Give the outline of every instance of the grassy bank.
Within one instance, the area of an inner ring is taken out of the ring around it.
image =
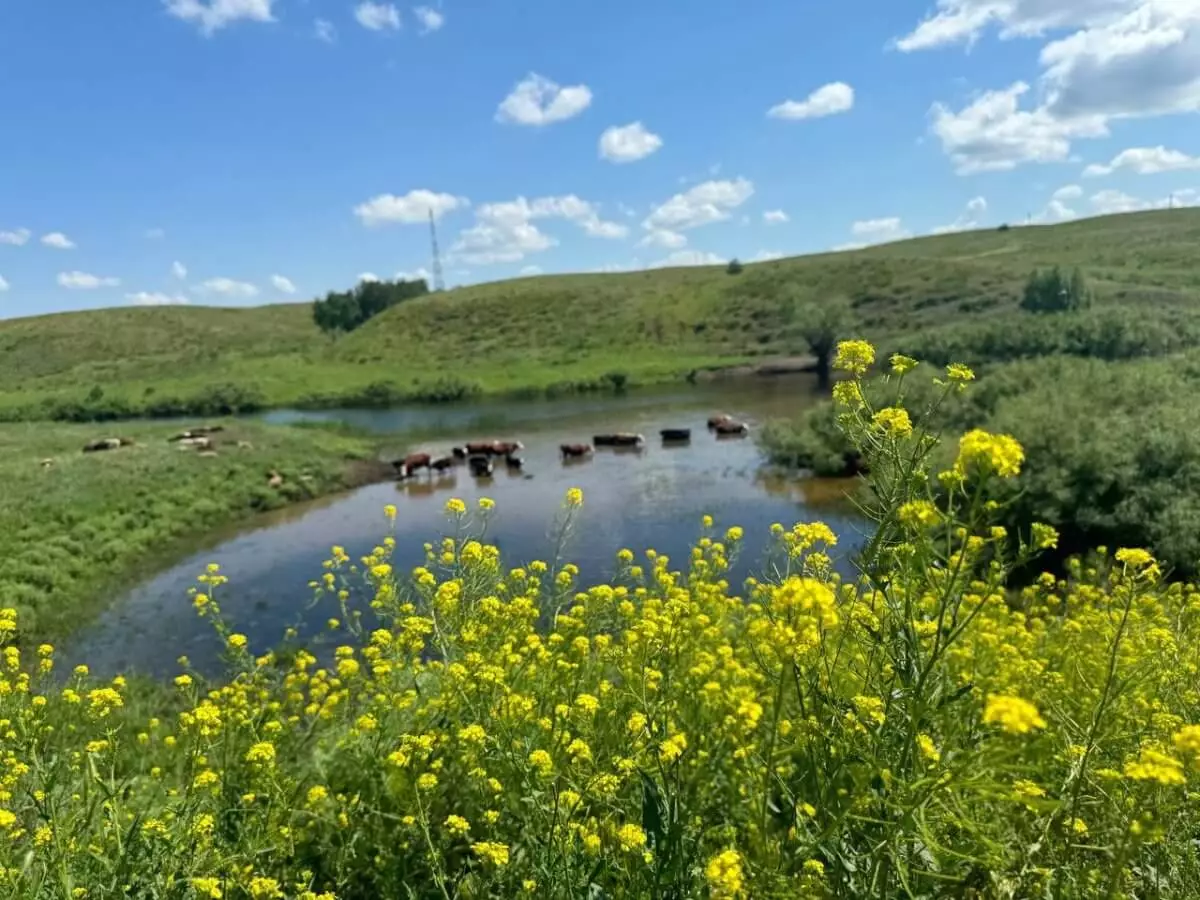
[[[81,453],[84,442],[110,432],[96,426],[32,423],[0,426],[0,556],[0,598],[20,611],[30,634],[54,637],[77,627],[110,602],[119,589],[188,550],[189,542],[256,512],[341,489],[379,477],[374,445],[367,439],[326,429],[275,427],[240,420],[215,437],[217,455],[208,459],[166,440],[179,427],[166,424],[124,423],[110,431],[136,440],[136,445],[99,453]],[[272,471],[281,475],[281,484],[269,484]]]
[[[750,265],[735,277],[720,266],[605,274],[541,276],[460,288],[402,303],[336,341],[317,332],[306,303],[250,309],[172,308],[117,309],[0,321],[0,419],[76,419],[151,415],[216,414],[273,406],[389,403],[404,400],[434,401],[508,391],[567,393],[681,378],[697,368],[808,353],[798,312],[808,302],[843,297],[853,306],[864,334],[880,342],[916,339],[932,328],[1000,321],[1015,310],[1026,280],[1034,266],[1083,266],[1100,309],[1172,310],[1184,317],[1200,298],[1200,280],[1190,261],[1200,233],[1200,209],[1109,216],[1059,225],[990,230],[917,239],[851,252],[798,257]],[[957,349],[950,334],[942,350]]]
[[[448,500],[449,534],[414,572],[395,570],[387,536],[361,570],[335,548],[324,590],[346,593],[349,614],[328,624],[339,647],[327,669],[301,648],[275,654],[227,630],[220,607],[238,589],[213,568],[201,574],[194,603],[228,647],[229,678],[211,685],[184,671],[172,685],[180,712],[140,710],[124,680],[96,684],[83,669],[55,684],[53,648],[6,649],[0,716],[11,723],[0,784],[0,884],[22,900],[135,897],[189,900],[375,900],[379,898],[645,898],[721,900],[849,900],[853,898],[1193,898],[1200,874],[1194,843],[1200,820],[1193,788],[1200,775],[1200,589],[1162,583],[1157,562],[1144,549],[1126,548],[1017,593],[1007,591],[1008,575],[1058,539],[1044,524],[1017,535],[997,526],[992,503],[1029,465],[1016,441],[983,432],[950,442],[946,467],[921,415],[900,410],[920,371],[868,388],[886,415],[856,406],[843,425],[870,467],[877,535],[862,552],[863,575],[843,582],[826,553],[837,537],[821,522],[775,526],[774,575],[738,590],[726,578],[743,536],[734,523],[694,522],[701,536],[681,567],[653,552],[621,551],[612,584],[578,585],[574,568],[531,561],[519,569],[480,539],[491,507]],[[567,532],[586,497],[571,489],[555,526]],[[355,628],[353,611],[370,604],[380,623],[369,635]],[[0,645],[23,625],[17,614],[0,608]],[[861,346],[845,362],[857,368],[867,357]]]

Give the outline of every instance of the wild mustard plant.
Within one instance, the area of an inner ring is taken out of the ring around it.
[[[343,608],[328,628],[341,642],[328,658],[254,648],[221,618],[225,579],[216,565],[203,574],[191,602],[226,641],[231,670],[219,684],[184,671],[172,687],[183,712],[144,721],[133,714],[124,681],[96,684],[84,669],[55,682],[52,647],[18,650],[15,615],[0,613],[0,871],[5,896],[25,898],[332,898],[433,897],[860,898],[1195,897],[1200,873],[1195,847],[1200,815],[1192,787],[1200,775],[1200,590],[1164,580],[1150,553],[1129,547],[1014,589],[1008,575],[1057,541],[1044,524],[1017,535],[991,524],[993,485],[1020,473],[1024,452],[1013,438],[976,431],[962,437],[952,466],[932,472],[929,410],[906,407],[905,380],[922,376],[916,361],[895,356],[880,379],[867,380],[876,355],[867,343],[847,342],[837,358],[851,377],[836,386],[842,426],[868,462],[874,530],[853,580],[838,577],[830,556],[838,537],[821,522],[774,526],[770,573],[736,586],[727,577],[744,535],[705,518],[688,560],[621,550],[612,583],[582,587],[577,568],[556,558],[510,569],[485,539],[492,501],[447,503],[449,530],[411,573],[394,569],[390,536],[359,561],[335,546],[314,589],[336,595]],[[942,398],[969,386],[971,371],[956,365],[938,375]],[[586,498],[576,489],[566,495],[558,529],[568,531]],[[365,584],[373,621],[353,599]]]

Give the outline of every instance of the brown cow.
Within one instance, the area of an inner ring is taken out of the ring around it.
[[[491,453],[496,456],[509,456],[523,449],[525,445],[520,441],[493,441]]]
[[[577,443],[573,444],[560,444],[560,453],[565,458],[580,458],[588,455],[594,452],[592,445],[588,444]]]
[[[717,424],[714,428],[717,436],[745,435],[750,429],[746,423],[727,420]]]
[[[465,449],[468,456],[482,455],[487,456],[491,456],[496,442],[492,441],[474,441],[465,443]]]
[[[733,421],[730,415],[724,414],[719,414],[709,418],[707,422],[707,427],[710,429],[716,429],[722,424]]]
[[[406,478],[412,476],[415,471],[422,468],[429,469],[432,457],[427,453],[413,453],[400,460],[393,461],[392,465],[400,476]]]

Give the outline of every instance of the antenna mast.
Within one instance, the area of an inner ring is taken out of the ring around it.
[[[444,290],[444,281],[441,261],[437,238],[435,222],[432,207],[429,211],[429,219],[432,253],[432,291],[437,292]]]

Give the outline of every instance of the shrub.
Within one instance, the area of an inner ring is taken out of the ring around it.
[[[840,425],[871,466],[873,535],[859,556],[861,576],[840,578],[830,556],[838,538],[819,521],[778,527],[765,576],[735,594],[725,578],[744,536],[707,520],[684,569],[660,555],[620,551],[614,582],[585,588],[572,565],[504,567],[498,549],[482,542],[492,503],[446,502],[451,529],[411,574],[394,569],[390,538],[357,563],[336,546],[316,590],[338,595],[344,613],[328,627],[340,644],[327,661],[298,646],[258,655],[221,617],[226,581],[215,564],[202,575],[192,602],[225,642],[230,669],[223,684],[182,673],[174,684],[179,712],[145,718],[124,679],[99,685],[82,670],[55,682],[52,647],[7,651],[0,714],[10,723],[0,781],[0,869],[10,896],[239,898],[518,897],[813,898],[846,897],[1191,897],[1200,875],[1193,843],[1200,817],[1188,785],[1200,769],[1196,660],[1200,651],[1200,589],[1162,585],[1158,563],[1145,549],[1125,548],[1009,597],[1006,576],[1058,540],[1045,524],[1014,534],[994,524],[991,497],[1025,468],[1024,448],[1008,435],[971,430],[939,472],[929,418],[910,403],[913,378],[903,360],[880,383],[862,381],[874,350],[849,341],[837,357],[854,378],[837,388]],[[929,396],[946,403],[966,388],[970,372],[954,367]],[[557,527],[568,534],[585,499],[569,490]],[[16,613],[0,611],[0,642],[16,635]]]
[[[736,258],[734,258],[729,261],[725,272],[729,275],[740,275],[744,270],[744,265]]]
[[[1068,280],[1057,266],[1047,271],[1034,271],[1027,282],[1020,306],[1029,312],[1048,313],[1076,311],[1090,306],[1091,298],[1081,271],[1077,267]]]

